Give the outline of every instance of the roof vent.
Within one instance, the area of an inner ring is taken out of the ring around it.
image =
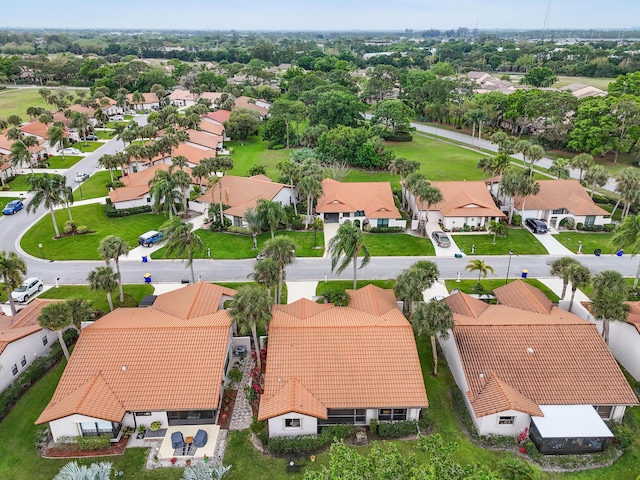
[[[127,371],[127,367],[126,366],[122,366],[121,368],[123,372],[126,372]]]
[[[534,349],[530,347],[528,349],[527,347],[527,351],[529,354],[533,354],[534,353]]]
[[[482,373],[480,373],[479,376],[479,378],[484,378],[484,374]]]

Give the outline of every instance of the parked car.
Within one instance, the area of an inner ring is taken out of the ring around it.
[[[150,247],[157,243],[161,241],[163,237],[163,233],[156,231],[148,231],[139,237],[138,242],[139,245],[147,247]]]
[[[97,141],[98,139],[98,137],[94,134],[89,134],[85,136],[85,139],[88,141]]]
[[[530,228],[533,232],[534,233],[547,233],[548,229],[546,224],[542,221],[538,219],[528,218],[525,221],[525,225]]]
[[[12,215],[19,211],[23,208],[23,202],[20,200],[13,200],[9,202],[8,202],[6,206],[3,208],[2,213],[6,215]]]
[[[109,120],[114,122],[119,121],[124,121],[124,116],[122,115],[116,115],[109,117]]]
[[[70,147],[62,150],[62,154],[67,155],[81,155],[82,153],[79,149],[71,147]]]
[[[78,182],[82,182],[88,179],[89,178],[89,174],[81,172],[77,172],[75,176],[75,181]]]
[[[266,258],[266,256],[265,252],[261,252],[256,256],[256,260],[264,260],[262,259]]]
[[[16,301],[24,303],[28,301],[28,299],[35,295],[37,293],[43,291],[43,284],[42,280],[36,277],[29,277],[23,282],[22,286],[18,288],[11,292],[12,298]]]
[[[450,240],[446,234],[444,232],[440,231],[435,231],[432,233],[432,237],[435,241],[438,246],[446,248],[451,246],[451,244]]]

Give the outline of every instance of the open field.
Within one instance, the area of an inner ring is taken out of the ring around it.
[[[11,191],[29,191],[29,186],[27,183],[27,179],[29,174],[19,174],[12,180],[7,184],[10,188]],[[38,176],[43,174],[34,173],[34,175]]]
[[[89,179],[81,183],[76,184],[74,196],[78,200],[102,197],[107,196],[109,192],[106,186],[110,181],[110,175],[108,171],[98,171],[89,177]]]
[[[49,157],[46,161],[49,165],[49,169],[66,169],[70,168],[85,157],[82,156],[75,156],[65,155],[64,157],[59,155]]]
[[[234,164],[234,168],[228,173],[237,176],[245,176],[249,170],[253,165],[264,165],[266,168],[266,175],[276,182],[279,177],[279,172],[276,166],[278,162],[288,159],[292,149],[270,150],[267,149],[268,142],[263,140],[259,137],[250,137],[246,142],[235,141],[225,142],[225,147],[233,150],[232,156]]]
[[[8,89],[0,92],[0,118],[5,119],[10,115],[16,114],[20,116],[24,122],[28,120],[26,109],[31,106],[50,109],[53,107],[45,102],[38,92],[39,88],[25,88],[23,89]]]
[[[560,75],[557,76],[558,80],[552,87],[561,88],[574,83],[580,83],[596,87],[606,91],[608,86],[616,78],[598,78],[575,76],[564,76]],[[523,76],[524,75],[510,75],[512,84],[518,84]],[[495,76],[500,77],[501,73],[496,73]]]

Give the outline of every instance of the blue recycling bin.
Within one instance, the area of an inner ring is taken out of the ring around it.
[[[148,256],[142,256],[142,263],[147,263],[148,261]]]
[[[151,283],[152,279],[151,280],[151,275],[152,274],[148,273],[144,275],[144,282],[147,283]]]
[[[625,250],[620,249],[622,250],[617,251],[616,254],[619,258],[620,257],[623,255],[624,251]]]
[[[528,270],[526,269],[522,269],[521,278],[526,279],[528,274]]]

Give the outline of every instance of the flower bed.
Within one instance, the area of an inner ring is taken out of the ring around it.
[[[229,390],[224,393],[221,406],[220,413],[218,420],[218,424],[221,429],[229,429],[230,424],[235,403],[238,391],[236,390]]]
[[[122,455],[126,448],[129,438],[122,438],[117,442],[111,443],[111,445],[107,448],[96,450],[64,449],[59,449],[54,446],[50,448],[45,449],[44,458],[66,458],[89,457],[103,456]]]

